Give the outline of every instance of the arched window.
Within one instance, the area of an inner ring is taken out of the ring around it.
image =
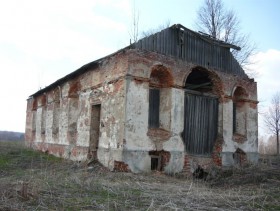
[[[213,84],[210,78],[209,72],[205,71],[207,70],[202,70],[198,68],[195,68],[189,75],[187,78],[185,85],[185,88],[191,90],[200,91],[198,92],[208,93],[213,91]]]
[[[149,128],[159,128],[168,129],[170,123],[171,122],[167,120],[170,119],[170,112],[167,110],[171,111],[171,102],[170,89],[169,89],[173,84],[173,78],[171,74],[166,67],[165,67],[161,65],[156,65],[156,66],[152,68],[152,71],[150,76],[149,101],[149,115],[148,124]]]
[[[247,94],[244,88],[240,87],[238,87],[234,90],[233,99],[233,122],[232,120],[233,128],[233,134],[239,139],[243,137],[246,137],[247,126],[246,123],[247,113],[246,100]]]

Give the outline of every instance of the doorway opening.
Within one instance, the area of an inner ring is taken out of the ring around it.
[[[187,77],[185,85],[185,99],[184,130],[182,135],[185,143],[186,152],[190,154],[197,155],[209,156],[212,154],[215,142],[217,138],[218,130],[218,117],[219,99],[216,91],[216,85],[212,79],[211,72],[201,67],[198,67],[193,69],[191,73]]]

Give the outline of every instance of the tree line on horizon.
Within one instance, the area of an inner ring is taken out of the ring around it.
[[[0,141],[24,141],[25,137],[24,139],[25,134],[20,132],[6,131],[0,131]]]

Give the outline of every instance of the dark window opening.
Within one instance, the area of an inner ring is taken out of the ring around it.
[[[163,171],[165,167],[169,162],[170,158],[170,152],[169,152],[162,150],[160,151],[149,151],[149,154],[151,158],[151,170]]]
[[[155,129],[162,128],[160,129],[170,130],[170,125],[171,119],[168,110],[170,110],[171,98],[171,88],[173,85],[173,78],[170,70],[162,65],[157,65],[152,68],[150,77],[149,86],[150,87],[149,92],[149,102],[148,129]]]
[[[159,168],[159,157],[153,156],[155,157],[151,157],[151,170],[158,170]]]
[[[189,75],[186,81],[185,88],[187,89],[194,90],[202,92],[208,92],[212,91],[213,87],[213,84],[209,76],[209,73],[205,71],[198,69],[194,69]]]
[[[149,92],[149,118],[148,122],[149,128],[159,128],[159,122],[160,98],[160,90],[158,89],[150,89]]]

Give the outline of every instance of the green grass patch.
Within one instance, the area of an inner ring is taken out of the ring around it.
[[[5,168],[7,165],[8,167],[8,165],[10,161],[10,160],[9,156],[5,155],[0,155],[0,169],[3,168]]]
[[[44,165],[63,161],[63,159],[38,151],[28,148],[26,148],[22,142],[0,142],[0,169],[6,169],[4,170],[12,169],[16,170],[20,169],[37,168],[43,167],[41,166]]]

